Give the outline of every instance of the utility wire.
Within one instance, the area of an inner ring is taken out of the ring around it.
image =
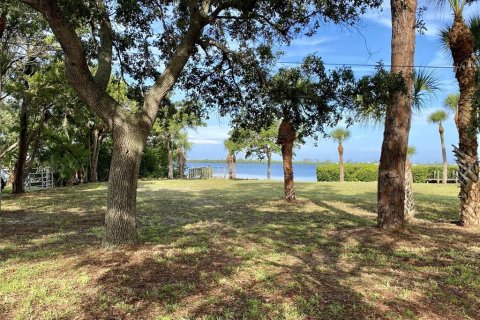
[[[377,67],[380,65],[378,64],[372,64],[350,63],[329,63],[325,62],[322,64],[329,66],[342,66],[363,67]],[[416,68],[437,69],[452,69],[455,67],[451,66],[441,66],[421,65],[401,65],[395,67],[408,68]],[[287,61],[279,61],[276,63],[281,64],[294,64],[299,65],[303,63],[301,62]],[[380,64],[381,66],[388,67],[392,67],[392,65],[390,64]]]
[[[323,64],[327,66],[332,66],[355,67],[368,67],[375,68],[379,66],[379,64],[355,63],[332,63],[324,62]],[[424,65],[402,65],[395,67],[406,68],[433,69],[454,69],[454,66],[446,66]],[[62,52],[63,50],[57,46],[53,45],[30,44],[22,43],[7,42],[7,44],[14,45],[30,45],[36,47],[40,47],[49,48],[46,50],[51,50],[55,51]],[[281,64],[300,65],[303,63],[299,61],[277,61],[276,64]],[[392,64],[381,64],[381,66],[388,67],[392,67]],[[128,54],[140,54],[140,52],[128,52]],[[159,54],[151,53],[151,55],[160,56]]]

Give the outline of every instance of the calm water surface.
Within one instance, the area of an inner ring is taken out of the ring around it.
[[[237,178],[250,179],[266,179],[266,175],[267,167],[266,163],[237,163]],[[316,181],[316,164],[294,164],[294,179],[297,181]],[[213,168],[214,172],[214,176],[223,176],[224,173],[228,175],[228,164],[204,162],[197,162],[191,163],[187,162],[188,168],[206,167],[209,166]],[[271,179],[276,180],[283,180],[283,171],[282,164],[278,163],[271,164]]]

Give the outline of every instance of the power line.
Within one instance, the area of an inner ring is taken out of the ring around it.
[[[331,66],[354,67],[366,67],[375,68],[379,66],[379,64],[355,63],[332,63],[324,62],[323,64],[326,66]],[[432,69],[454,69],[454,66],[445,66],[423,65],[401,65],[395,67],[404,68]],[[53,45],[31,44],[21,43],[7,42],[7,44],[14,45],[30,45],[36,47],[43,47],[48,49],[46,50],[51,50],[59,52],[64,52],[60,47]],[[300,65],[303,63],[299,61],[277,61],[276,64],[281,64]],[[388,67],[392,67],[392,64],[381,64],[381,66]],[[139,52],[127,52],[127,54],[142,54]],[[160,56],[160,54],[150,53],[151,55],[156,56]]]
[[[323,64],[329,66],[342,66],[347,67],[345,66],[358,67],[377,67],[380,65],[376,64],[372,64],[350,63],[328,63],[324,62]],[[441,66],[421,65],[401,65],[395,67],[406,68],[416,68],[437,69],[452,69],[455,67],[451,66]],[[279,61],[276,63],[281,64],[292,64],[299,65],[303,63],[301,62],[287,61]],[[381,64],[381,66],[388,67],[392,67],[392,65],[390,64]]]

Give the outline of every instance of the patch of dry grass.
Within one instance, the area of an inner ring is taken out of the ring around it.
[[[113,251],[104,251],[101,247],[103,213],[105,209],[106,189],[101,183],[5,197],[0,223],[0,314],[2,319],[46,319],[67,318],[90,319],[389,319],[480,319],[480,231],[461,228],[450,222],[457,218],[457,186],[415,185],[419,219],[402,231],[383,231],[375,228],[375,183],[303,183],[297,185],[299,200],[294,205],[282,202],[282,184],[278,182],[213,180],[209,181],[144,181],[140,183],[138,202],[140,233],[143,244]]]

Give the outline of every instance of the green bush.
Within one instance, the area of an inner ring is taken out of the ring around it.
[[[347,163],[344,165],[345,177],[345,181],[376,181],[378,173],[378,164],[351,163]],[[322,164],[317,166],[317,181],[339,181],[339,164]]]
[[[434,173],[437,172],[437,175],[441,178],[443,170],[443,165],[413,165],[412,170],[413,178],[414,182],[419,182],[423,183],[428,179],[434,177]],[[453,178],[454,172],[458,171],[458,165],[449,165],[448,168],[448,178]]]
[[[317,172],[317,181],[339,181],[339,166],[336,164],[320,164],[322,165],[318,165],[316,170]]]
[[[344,165],[345,177],[345,181],[361,181],[365,182],[372,181],[377,181],[378,173],[378,164],[358,163],[347,163]],[[414,182],[419,183],[417,182],[423,183],[428,179],[434,177],[434,171],[441,176],[442,172],[442,165],[412,165],[412,171]],[[339,164],[322,164],[317,166],[317,181],[339,181]],[[455,171],[458,171],[458,165],[450,165],[448,168],[448,177],[453,178]]]
[[[348,175],[347,177],[347,173],[345,177],[346,177],[347,181],[365,181],[363,182],[372,181],[376,181],[378,176],[378,165],[374,164],[363,164],[361,165],[349,166]]]

